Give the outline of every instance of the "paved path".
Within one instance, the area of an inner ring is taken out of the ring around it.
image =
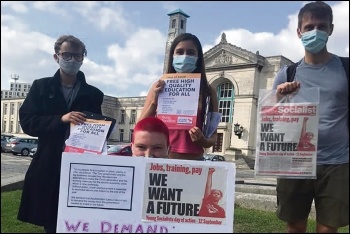
[[[19,182],[23,181],[26,172],[31,161],[31,158],[29,157],[13,155],[12,153],[1,153],[1,187],[10,185],[11,184],[19,183]]]

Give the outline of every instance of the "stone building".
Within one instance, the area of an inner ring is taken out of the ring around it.
[[[24,133],[23,132],[19,122],[19,118],[18,111],[24,100],[24,98],[2,98],[1,101],[1,133],[5,133],[18,134],[20,135]]]
[[[31,83],[27,83],[11,82],[10,85],[10,90],[1,89],[1,98],[25,98],[27,95],[30,89],[31,85]]]

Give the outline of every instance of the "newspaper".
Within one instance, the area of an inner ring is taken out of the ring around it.
[[[302,89],[295,93],[285,96],[280,100],[277,99],[276,90],[260,90],[260,95],[258,107],[257,132],[256,154],[255,167],[255,175],[260,176],[275,176],[281,178],[316,178],[317,145],[318,135],[318,114],[319,92],[319,88],[312,88],[310,89]]]

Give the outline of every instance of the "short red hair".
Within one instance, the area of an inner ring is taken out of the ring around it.
[[[151,117],[147,117],[137,122],[136,126],[135,124],[133,135],[134,134],[139,131],[143,131],[160,133],[164,135],[166,135],[165,136],[167,140],[167,144],[169,147],[169,130],[167,126],[163,121],[156,117],[150,116]],[[132,137],[132,144],[134,141],[134,137]]]

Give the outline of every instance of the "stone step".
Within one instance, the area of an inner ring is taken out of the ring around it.
[[[257,194],[268,195],[272,195],[276,196],[276,190],[275,186],[256,185],[242,184],[236,184],[235,187],[235,191],[237,192],[246,193]]]
[[[234,163],[236,164],[236,168],[237,170],[242,169],[244,169],[249,170],[250,168],[249,166],[243,158],[239,158],[235,159]]]

